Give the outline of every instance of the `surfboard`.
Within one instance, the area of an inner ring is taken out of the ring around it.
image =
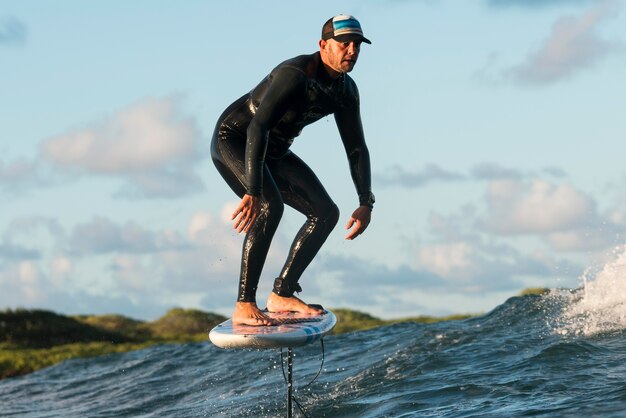
[[[294,312],[267,313],[267,315],[279,321],[279,325],[262,326],[233,325],[232,320],[229,319],[214,327],[209,333],[209,337],[212,343],[221,348],[267,348],[296,347],[310,344],[319,340],[333,329],[336,323],[336,317],[331,311],[325,310],[322,315],[310,316]]]

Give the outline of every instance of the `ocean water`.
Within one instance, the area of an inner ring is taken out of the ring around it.
[[[294,416],[329,417],[626,417],[626,256],[621,255],[604,267],[586,275],[584,286],[576,290],[555,290],[544,296],[513,297],[485,315],[467,320],[426,325],[407,323],[325,338],[324,367],[319,377],[308,386],[320,367],[322,356],[320,344],[295,349],[294,367],[295,397],[306,416],[294,405]],[[35,417],[286,417],[286,387],[279,350],[232,351],[217,348],[207,343],[156,346],[145,350],[90,359],[76,359],[24,376],[0,381],[0,416]]]

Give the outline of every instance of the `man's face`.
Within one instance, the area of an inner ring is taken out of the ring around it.
[[[361,41],[355,41],[339,42],[334,39],[320,40],[320,52],[324,63],[338,75],[342,73],[348,73],[353,69],[357,61],[360,49]]]

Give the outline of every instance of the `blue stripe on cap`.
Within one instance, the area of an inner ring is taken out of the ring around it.
[[[356,19],[352,18],[349,19],[341,20],[333,22],[334,27],[335,31],[339,30],[352,29],[356,29],[361,32],[361,27],[359,23]]]
[[[336,31],[345,31],[350,32],[354,31],[357,32],[362,32],[361,25],[358,20],[357,20],[351,16],[349,17],[346,16],[346,18],[342,19],[333,20],[333,28]]]

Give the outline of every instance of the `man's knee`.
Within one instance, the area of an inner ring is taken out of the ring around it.
[[[336,204],[331,202],[324,210],[319,219],[323,222],[327,224],[332,229],[337,223],[339,219],[340,213],[339,209]]]
[[[272,226],[277,227],[281,219],[284,212],[284,204],[282,200],[278,198],[274,198],[269,200],[263,200],[262,205],[262,211],[264,212],[267,219],[267,223]]]

